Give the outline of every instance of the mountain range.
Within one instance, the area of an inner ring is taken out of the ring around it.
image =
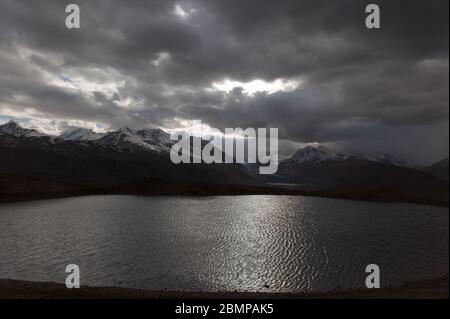
[[[284,165],[294,165],[315,163],[319,162],[332,160],[336,161],[349,160],[366,160],[402,167],[406,167],[410,166],[406,162],[388,154],[382,153],[377,153],[369,155],[365,155],[361,153],[353,152],[341,152],[332,150],[322,145],[316,146],[307,146],[299,150],[291,157],[284,161]]]
[[[105,133],[97,133],[85,128],[70,128],[58,136],[49,136],[32,129],[23,128],[17,122],[11,121],[0,126],[0,199],[4,200],[101,193],[160,194],[189,194],[198,195],[221,194],[305,194],[371,200],[412,202],[441,205],[448,205],[448,159],[421,170],[410,168],[405,162],[387,154],[364,155],[359,153],[348,153],[333,151],[323,146],[308,146],[299,150],[291,157],[280,162],[277,174],[272,176],[255,175],[254,165],[230,164],[207,164],[175,165],[170,160],[170,149],[173,144],[169,134],[159,129],[133,129],[125,126],[117,130]]]

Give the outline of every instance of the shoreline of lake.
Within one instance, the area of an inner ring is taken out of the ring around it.
[[[64,284],[49,282],[38,282],[7,279],[0,279],[0,299],[347,299],[371,299],[375,298],[392,299],[449,299],[448,275],[434,279],[408,282],[398,286],[375,289],[337,290],[326,292],[278,293],[266,292],[248,292],[244,291],[222,292],[180,291],[166,290],[156,291],[117,287],[103,287],[83,286],[78,289],[68,289]]]
[[[61,194],[35,194],[6,197],[0,197],[0,204],[26,202],[33,201],[57,199],[91,196],[105,196],[109,195],[126,196],[137,196],[152,197],[156,196],[167,197],[171,196],[194,197],[228,196],[265,195],[288,196],[319,197],[317,198],[334,199],[366,202],[381,203],[387,203],[410,204],[445,208],[449,208],[449,202],[406,200],[390,200],[374,198],[368,198],[359,196],[355,196],[336,194],[331,194],[320,192],[305,191],[290,189],[277,189],[277,192],[264,191],[246,192],[220,192],[216,193],[200,192],[173,193],[161,194],[157,193],[123,192],[80,192]]]

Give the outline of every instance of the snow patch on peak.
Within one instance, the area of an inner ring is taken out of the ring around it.
[[[120,128],[116,131],[118,132],[128,134],[135,135],[137,131],[127,126],[124,126]]]
[[[335,160],[344,159],[344,155],[338,152],[333,151],[329,149],[322,145],[316,147],[309,145],[304,148],[297,151],[288,161],[294,162],[298,164],[312,163],[327,160]]]
[[[141,137],[144,142],[148,142],[153,143],[155,140],[164,144],[171,144],[170,136],[171,135],[167,133],[160,129],[142,129],[137,132],[137,134]]]
[[[357,152],[341,152],[332,150],[322,145],[316,146],[309,145],[299,150],[289,159],[285,161],[290,164],[310,164],[319,162],[327,160],[368,160],[395,166],[406,167],[408,166],[406,162],[396,158],[392,155],[381,153],[372,154],[367,156]]]
[[[16,137],[38,137],[47,136],[44,134],[40,133],[37,131],[33,129],[28,129],[22,128],[18,122],[12,119],[6,123],[2,125],[0,125],[0,135],[7,134],[12,135]]]
[[[90,129],[77,127],[71,127],[63,132],[60,136],[62,139],[70,141],[93,141],[97,140],[103,136],[105,134],[99,133],[97,133]]]
[[[401,167],[406,167],[410,166],[408,163],[391,155],[383,153],[377,153],[367,156],[367,159],[370,160],[386,164],[393,165]]]
[[[104,145],[112,145],[121,148],[131,149],[138,148],[159,153],[165,153],[169,152],[172,145],[169,134],[159,129],[143,129],[137,130],[124,126],[115,131],[109,132],[96,141],[98,143]]]
[[[12,126],[11,127],[13,126],[20,127],[20,125],[16,120],[12,119],[11,119],[6,123],[4,125]]]

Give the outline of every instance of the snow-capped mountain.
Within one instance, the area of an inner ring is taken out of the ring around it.
[[[62,139],[70,141],[93,141],[97,140],[106,134],[101,133],[97,133],[91,130],[92,129],[74,127],[67,130],[63,132],[60,136]]]
[[[16,122],[12,120],[7,123],[0,126],[0,135],[11,135],[17,137],[47,137],[52,143],[56,142],[69,141],[85,142],[88,141],[100,145],[116,147],[120,149],[125,149],[149,151],[160,153],[165,153],[170,152],[170,149],[173,144],[169,134],[160,129],[141,129],[137,130],[124,126],[118,130],[105,133],[97,133],[89,129],[76,127],[73,127],[63,132],[58,139],[39,132],[33,129],[27,129],[23,128]]]
[[[317,147],[311,146],[307,146],[303,149],[299,149],[288,161],[298,164],[302,164],[313,163],[328,160],[342,160],[347,159],[346,155],[342,153],[333,151],[321,145]]]
[[[365,159],[363,155],[358,153],[348,154],[332,150],[324,146],[321,145],[316,147],[314,146],[307,146],[304,148],[300,149],[290,158],[285,161],[294,164],[310,164],[328,160],[351,160],[349,159],[360,160]]]
[[[312,164],[328,160],[368,160],[381,163],[403,167],[406,166],[405,162],[387,154],[378,154],[364,155],[360,153],[346,153],[332,150],[322,145],[316,147],[314,146],[307,146],[299,150],[290,158],[284,161],[285,163],[289,165]]]
[[[158,152],[169,152],[172,145],[169,134],[159,129],[145,129],[137,130],[124,126],[118,130],[107,133],[95,142],[101,145],[112,145],[120,148],[133,149],[138,148]]]
[[[17,137],[38,137],[47,136],[44,134],[40,133],[37,131],[33,129],[29,129],[23,128],[15,121],[14,120],[10,120],[10,121],[2,125],[0,125],[0,135],[8,134]]]
[[[410,167],[414,166],[401,159],[395,157],[391,155],[383,153],[377,153],[370,155],[366,156],[366,159],[369,160],[385,164],[387,164],[402,167]]]

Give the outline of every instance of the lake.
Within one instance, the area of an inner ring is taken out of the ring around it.
[[[227,196],[205,197],[151,197],[109,196],[92,196],[0,204],[0,278],[40,281],[65,282],[65,265],[78,264],[81,271],[81,285],[118,286],[159,290],[164,288],[171,289],[214,291],[219,290],[282,291],[326,291],[338,288],[364,288],[366,265],[374,263],[381,268],[381,285],[395,285],[408,280],[426,279],[448,274],[449,262],[449,209],[408,204],[380,203],[298,196]]]

